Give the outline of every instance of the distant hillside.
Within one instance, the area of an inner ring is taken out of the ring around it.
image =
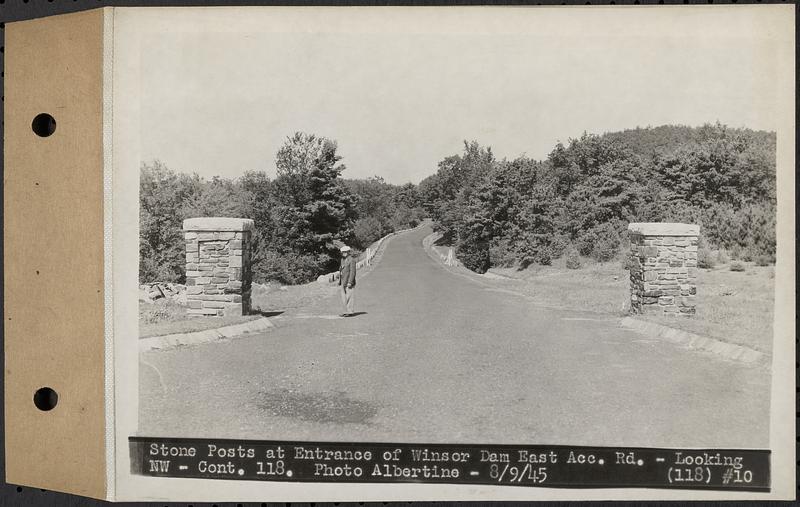
[[[600,261],[626,260],[627,225],[631,222],[687,222],[701,225],[702,241],[698,265],[708,265],[709,250],[726,250],[731,258],[767,264],[774,261],[775,248],[776,164],[776,134],[711,124],[700,127],[668,126],[635,129],[598,135],[586,133],[565,143],[557,143],[545,161],[523,158],[497,160],[490,147],[466,141],[463,153],[449,156],[439,162],[437,172],[419,183],[419,194],[435,221],[435,227],[456,249],[456,254],[467,268],[482,272],[493,266],[516,264],[523,267],[531,263],[546,264],[563,255],[585,255]]]
[[[776,144],[776,132],[757,131],[749,129],[741,129],[726,127],[719,124],[708,124],[700,127],[693,127],[681,125],[664,125],[656,127],[639,127],[618,132],[605,133],[602,137],[611,140],[617,140],[622,142],[637,154],[649,157],[658,152],[667,153],[689,145],[698,145],[720,136],[720,129],[724,130],[728,135],[739,136],[747,140],[749,144],[760,145],[774,153]]]

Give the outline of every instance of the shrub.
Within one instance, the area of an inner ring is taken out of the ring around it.
[[[576,240],[575,244],[580,255],[590,256],[594,248],[594,245],[597,239],[596,235],[592,231],[588,231],[588,232],[581,234]]]
[[[605,236],[607,237],[602,237],[597,240],[594,245],[591,253],[591,257],[599,262],[606,262],[612,260],[617,257],[619,250],[619,238],[615,236]]]
[[[465,267],[478,273],[485,273],[491,267],[490,260],[490,254],[488,246],[485,242],[472,243],[470,242],[459,242],[456,249],[456,253],[457,257]]]
[[[763,255],[760,255],[755,258],[755,262],[757,266],[768,266],[775,263],[774,257],[771,256],[766,254],[761,254]]]
[[[422,212],[418,209],[414,208],[410,208],[403,206],[399,206],[390,219],[390,224],[395,231],[415,227],[421,222],[422,216]]]
[[[365,248],[382,237],[384,234],[384,229],[380,221],[374,217],[360,218],[354,223],[354,234],[358,247]]]
[[[569,269],[578,269],[581,267],[581,263],[578,251],[575,247],[571,247],[567,250],[566,257],[566,267]]]
[[[716,260],[711,251],[707,247],[703,245],[698,248],[697,255],[697,263],[698,267],[703,268],[709,269],[713,268],[716,264]]]
[[[738,260],[742,259],[742,250],[740,246],[736,245],[733,246],[733,247],[729,249],[730,258],[733,260]]]
[[[554,257],[555,249],[552,245],[545,245],[540,248],[534,260],[538,264],[547,266],[551,265],[553,257]]]
[[[577,239],[576,244],[578,251],[581,255],[588,256],[600,262],[606,262],[613,259],[617,256],[620,245],[620,236],[612,223],[607,222],[582,233]]]
[[[731,271],[740,272],[744,272],[746,269],[744,264],[740,261],[733,261],[730,265],[730,269]]]
[[[557,234],[552,237],[550,244],[552,258],[557,258],[565,254],[568,248],[572,246],[568,237],[560,234]]]
[[[326,254],[284,254],[268,251],[254,263],[253,280],[259,283],[265,283],[271,280],[277,281],[283,284],[300,284],[314,280],[320,274],[334,271],[339,261]]]
[[[728,249],[731,253],[733,258],[750,261],[762,254],[774,254],[776,245],[775,228],[775,205],[768,201],[750,204],[738,208],[729,203],[716,203],[703,211],[702,224],[708,241],[717,247]]]
[[[716,258],[717,263],[722,264],[726,264],[730,262],[730,258],[727,253],[728,252],[724,249],[720,249],[717,253]]]
[[[542,234],[530,232],[523,232],[510,243],[510,248],[514,251],[516,259],[522,269],[527,267],[532,264],[550,265],[553,259],[559,257],[565,244],[559,236],[554,237],[549,234]]]
[[[510,248],[509,240],[503,238],[502,240],[492,241],[489,251],[491,266],[506,267],[512,266],[516,260],[515,252]]]

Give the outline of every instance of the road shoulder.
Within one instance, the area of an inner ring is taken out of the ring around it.
[[[212,329],[187,333],[178,333],[167,335],[144,338],[139,340],[139,348],[140,352],[169,349],[181,346],[187,346],[213,342],[224,339],[229,339],[235,337],[252,333],[268,331],[276,326],[266,317],[238,324]]]

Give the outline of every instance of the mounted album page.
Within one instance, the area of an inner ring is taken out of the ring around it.
[[[789,5],[651,7],[267,7],[109,8],[12,23],[5,30],[5,400],[7,481],[114,501],[240,502],[546,500],[786,500],[795,498],[795,231],[794,18]]]

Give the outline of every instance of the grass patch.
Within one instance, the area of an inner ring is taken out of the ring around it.
[[[765,353],[771,353],[773,333],[774,289],[774,267],[746,263],[746,271],[731,271],[729,266],[720,264],[713,269],[700,269],[697,282],[697,314],[693,317],[640,316],[640,318],[727,342],[747,346]],[[497,279],[499,283],[530,296],[536,304],[551,307],[590,311],[615,315],[627,315],[630,307],[629,296],[629,273],[619,262],[595,263],[587,259],[581,259],[583,267],[579,269],[567,269],[563,258],[548,266],[533,266],[521,271],[514,268],[492,268],[489,273],[500,275]]]
[[[772,352],[774,301],[774,266],[756,266],[748,264],[745,271],[731,271],[728,266],[722,265],[710,270],[699,270],[697,293],[697,315],[692,318],[673,318],[658,316],[646,316],[645,319],[730,343],[746,346],[768,354]]]
[[[625,314],[629,307],[629,276],[627,271],[623,270],[618,262],[599,263],[583,257],[580,262],[582,267],[578,269],[567,268],[565,259],[554,260],[551,266],[532,265],[523,271],[513,268],[491,268],[490,273],[505,277],[508,281],[499,280],[501,284],[505,283],[509,288],[522,292],[531,298],[535,304],[557,308],[585,310],[601,313],[617,315]]]
[[[189,318],[185,307],[169,300],[159,299],[152,303],[139,302],[139,338],[145,338],[180,333],[185,333],[208,330],[241,323],[261,318],[261,315]]]
[[[338,290],[337,282],[332,284],[327,283],[311,282],[303,285],[285,286],[275,283],[263,284],[254,284],[251,296],[251,303],[254,308],[264,312],[286,311],[307,308],[321,299],[334,295]]]

